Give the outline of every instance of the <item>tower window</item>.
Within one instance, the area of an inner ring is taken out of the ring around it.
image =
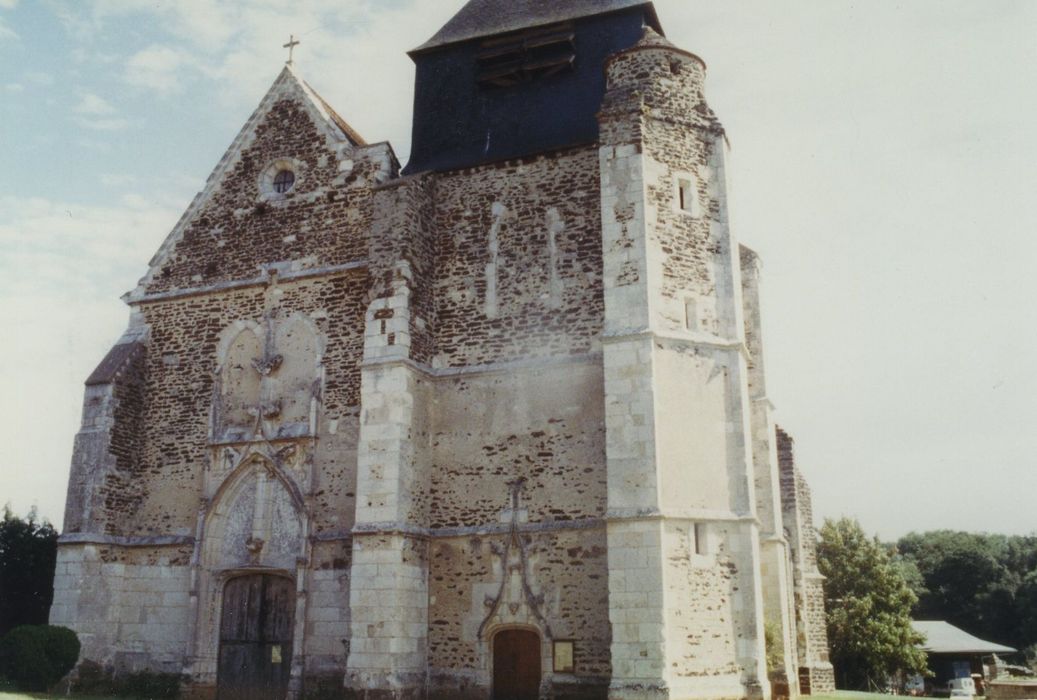
[[[699,201],[698,184],[697,178],[689,174],[679,174],[676,179],[676,201],[678,210],[697,218],[701,215],[701,210]]]
[[[484,41],[477,57],[478,65],[478,84],[483,87],[503,87],[528,82],[572,69],[575,62],[575,34],[571,24],[566,23],[527,30],[509,35]]]
[[[273,188],[276,193],[283,194],[291,190],[295,181],[295,175],[291,170],[283,169],[278,171],[273,180]]]

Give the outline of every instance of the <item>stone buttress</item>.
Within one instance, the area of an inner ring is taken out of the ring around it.
[[[760,262],[758,256],[746,246],[740,246],[740,253],[746,345],[748,350],[749,390],[751,405],[752,447],[756,506],[761,528],[761,572],[764,601],[764,614],[771,644],[779,645],[779,653],[772,655],[783,660],[780,667],[767,669],[776,691],[787,688],[786,692],[793,696],[798,694],[797,652],[790,549],[783,525],[773,409],[766,388],[760,302]]]
[[[822,582],[824,578],[817,568],[816,537],[813,521],[810,487],[795,463],[793,439],[779,426],[776,430],[776,445],[780,474],[782,518],[791,546],[795,604],[799,683],[803,694],[823,694],[833,692],[835,688],[834,671],[829,656]]]

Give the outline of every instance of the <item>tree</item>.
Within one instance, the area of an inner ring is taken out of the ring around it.
[[[53,596],[53,581],[56,559],[56,549],[58,534],[47,521],[38,522],[35,507],[24,520],[14,515],[9,506],[5,506],[0,528],[0,636],[16,626],[46,624]]]
[[[914,562],[923,580],[923,587],[915,589],[919,599],[914,612],[919,619],[945,620],[971,633],[992,641],[1022,647],[1035,640],[1021,630],[1016,598],[1027,572],[1033,570],[1035,553],[1032,538],[948,531],[944,530],[920,534],[912,533],[899,540],[898,549],[905,561]]]
[[[828,638],[839,687],[850,689],[875,689],[884,687],[888,679],[902,673],[927,673],[925,653],[918,646],[924,639],[911,628],[911,611],[916,599],[885,547],[866,535],[857,521],[845,518],[837,521],[826,520],[820,531],[817,566],[826,578],[824,585]]]

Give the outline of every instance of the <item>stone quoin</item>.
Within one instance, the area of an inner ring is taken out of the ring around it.
[[[762,698],[832,690],[808,488],[792,461],[791,440],[774,425],[764,378],[758,259],[736,241],[728,223],[724,130],[703,97],[704,62],[666,39],[652,3],[635,0],[472,0],[427,43],[410,52],[417,68],[412,156],[403,170],[389,143],[367,143],[287,65],[125,300],[131,310],[129,328],[87,381],[82,425],[76,439],[50,621],[78,631],[86,660],[121,673],[146,670],[185,674],[185,692],[195,697],[492,698]],[[765,635],[783,660],[768,670]]]

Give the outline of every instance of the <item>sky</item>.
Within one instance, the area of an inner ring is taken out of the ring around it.
[[[1037,3],[1024,0],[738,0],[655,0],[667,36],[708,63],[707,98],[727,129],[731,145],[732,215],[736,236],[763,258],[763,301],[768,389],[779,423],[795,436],[798,463],[813,487],[815,518],[851,516],[885,539],[936,528],[1023,534],[1037,531],[1034,502],[1037,486],[1037,335],[1031,301],[1037,294],[1037,118]],[[0,445],[0,501],[23,515],[31,506],[60,527],[74,435],[79,427],[84,380],[127,325],[128,309],[119,299],[146,272],[149,260],[276,77],[286,59],[288,34],[300,37],[294,67],[369,142],[389,140],[404,163],[409,152],[413,65],[404,52],[424,42],[463,4],[463,0],[0,0],[0,325],[6,338],[0,345]]]

